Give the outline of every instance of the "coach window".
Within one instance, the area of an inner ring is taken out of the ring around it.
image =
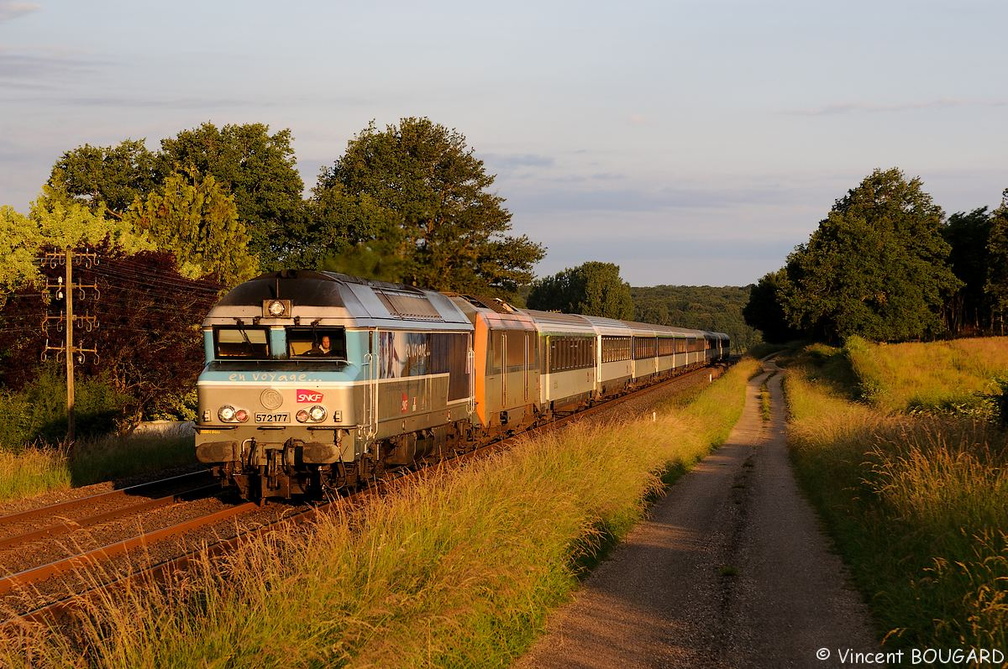
[[[500,374],[503,370],[503,351],[504,343],[502,340],[504,334],[499,331],[490,331],[487,340],[487,374]]]
[[[347,360],[345,330],[341,328],[317,328],[288,328],[286,333],[288,354],[292,358],[327,358],[339,360]]]
[[[222,358],[269,359],[268,329],[257,327],[226,326],[228,327],[215,327],[213,331],[215,357]]]

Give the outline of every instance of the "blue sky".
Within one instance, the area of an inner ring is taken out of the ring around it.
[[[998,205],[1008,182],[1008,46],[1003,37],[1008,5],[1004,0],[693,0],[578,2],[512,0],[508,3],[285,0],[139,2],[135,0],[0,0],[0,202],[25,213],[61,153],[86,143],[103,146],[144,137],[149,147],[202,123],[267,123],[272,131],[291,128],[300,170],[308,187],[372,119],[381,128],[407,116],[423,116],[462,133],[486,165],[513,216],[512,229],[548,246],[548,256],[536,269],[540,277],[589,260],[616,262],[631,285],[684,284],[745,285],[782,266],[792,247],[805,241],[834,203],[875,168],[898,167],[922,182],[946,213]]]

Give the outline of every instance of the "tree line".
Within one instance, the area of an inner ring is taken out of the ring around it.
[[[678,286],[632,287],[621,278],[619,265],[610,263],[591,261],[535,281],[530,285],[526,301],[529,308],[605,317],[639,322],[727,333],[730,337],[734,352],[744,351],[761,340],[759,334],[744,322],[742,311],[750,292],[744,287]]]
[[[144,140],[127,139],[114,146],[80,146],[61,155],[27,217],[5,206],[0,212],[0,225],[18,235],[7,241],[21,262],[0,274],[0,287],[9,289],[33,275],[29,265],[38,247],[46,243],[63,244],[83,241],[62,229],[86,219],[90,228],[88,242],[104,233],[118,246],[125,249],[162,250],[174,254],[182,275],[215,280],[229,287],[262,271],[292,265],[312,269],[345,271],[362,276],[446,290],[465,291],[507,297],[532,280],[534,266],[545,254],[545,248],[524,236],[509,235],[511,214],[504,206],[504,199],[490,191],[494,181],[462,134],[424,118],[405,118],[381,131],[372,123],[349,142],[343,156],[321,170],[316,187],[304,198],[304,182],[297,171],[290,129],[274,133],[264,124],[225,125],[222,129],[209,122],[160,141],[160,151],[148,150]]]
[[[876,170],[836,202],[806,243],[796,246],[781,269],[767,274],[752,286],[743,314],[747,323],[760,331],[767,342],[808,339],[838,344],[853,334],[875,341],[895,342],[989,333],[1004,334],[1008,297],[1008,189],[1004,192],[1001,205],[991,212],[985,207],[947,217],[926,191],[920,178],[907,179],[898,168]]]

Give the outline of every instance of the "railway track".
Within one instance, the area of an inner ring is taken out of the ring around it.
[[[79,530],[176,503],[192,496],[208,493],[219,488],[205,471],[181,475],[75,499],[37,508],[0,516],[0,551],[9,550],[21,545],[45,539],[52,539]],[[94,510],[111,504],[113,508],[103,511]],[[18,531],[21,526],[29,527],[28,531]],[[39,521],[52,521],[39,527]],[[127,503],[139,499],[135,504]]]
[[[102,589],[138,580],[162,580],[184,569],[195,560],[227,553],[245,541],[293,524],[311,523],[319,514],[328,512],[332,505],[332,501],[313,506],[297,507],[270,505],[283,511],[274,518],[260,521],[248,529],[235,528],[234,536],[201,542],[172,556],[129,569],[101,583],[92,582],[86,589],[34,605],[16,607],[22,621],[52,622],[61,620],[87,597]],[[153,545],[190,534],[263,509],[260,505],[251,502],[231,506],[152,531],[146,532],[17,572],[0,578],[0,597],[10,597],[27,591],[51,579],[94,567],[133,553],[144,553]],[[692,385],[706,378],[711,370],[705,368],[677,376],[635,392],[556,419],[552,422],[515,436],[527,436],[537,432],[562,428],[569,423],[608,413],[625,404],[646,398],[659,390]],[[94,514],[81,521],[63,521],[26,533],[3,538],[0,542],[29,541],[28,537],[45,537],[47,532],[65,532],[127,516],[134,512],[170,505],[186,494],[194,494],[216,485],[197,485],[198,476],[192,475],[193,485],[184,492],[160,496],[119,510]],[[0,518],[0,529],[15,523],[25,523],[55,512],[66,512],[97,501],[131,495],[147,494],[174,479],[165,480],[11,515]],[[467,460],[510,447],[514,436],[442,461],[438,466],[456,466]],[[373,486],[339,499],[344,502],[381,493],[380,486]],[[399,471],[402,478],[422,475],[426,469]]]

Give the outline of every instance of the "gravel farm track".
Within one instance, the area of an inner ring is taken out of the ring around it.
[[[642,667],[758,668],[809,667],[821,669],[842,666],[841,654],[879,652],[866,606],[849,584],[845,568],[822,533],[815,514],[800,493],[790,467],[785,438],[785,414],[780,372],[772,361],[764,361],[764,371],[749,381],[743,414],[726,443],[679,480],[588,579],[572,601],[551,616],[545,636],[515,665],[521,669],[634,669]],[[761,385],[766,382],[771,396],[772,418],[764,422],[760,405]]]

